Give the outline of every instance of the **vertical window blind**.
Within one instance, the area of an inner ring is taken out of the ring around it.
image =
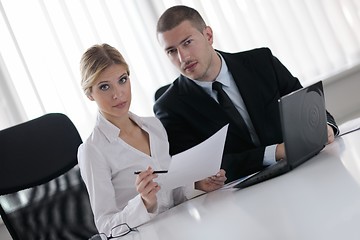
[[[1,83],[0,112],[0,129],[34,118],[49,112],[63,112],[72,119],[83,137],[87,137],[93,127],[97,108],[96,104],[85,97],[80,86],[79,61],[82,53],[93,44],[108,43],[119,49],[130,65],[132,90],[132,111],[140,115],[153,115],[154,92],[159,87],[173,81],[177,74],[157,42],[155,28],[157,19],[166,8],[179,4],[191,6],[198,10],[214,31],[214,47],[220,50],[234,52],[260,47],[269,47],[272,51],[304,85],[323,79],[360,63],[360,1],[356,0],[217,0],[95,0],[90,1],[82,0],[0,0],[0,79]]]

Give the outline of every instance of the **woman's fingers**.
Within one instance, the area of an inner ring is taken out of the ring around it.
[[[153,171],[151,167],[148,167],[147,170],[144,171],[139,174],[138,175],[135,183],[137,191],[143,196],[147,196],[151,194],[156,194],[159,190],[160,189],[159,185],[155,182],[153,180],[159,176],[157,174],[153,174]]]

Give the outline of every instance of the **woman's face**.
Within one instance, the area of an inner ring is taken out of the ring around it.
[[[87,97],[97,103],[99,109],[105,118],[110,121],[126,116],[127,118],[130,106],[131,100],[131,90],[130,79],[128,75],[126,67],[120,64],[113,64],[104,70],[98,77],[91,89],[91,94]]]

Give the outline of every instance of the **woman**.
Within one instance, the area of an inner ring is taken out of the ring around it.
[[[157,214],[169,208],[186,200],[188,190],[184,187],[175,189],[171,191],[163,191],[154,179],[158,176],[152,172],[155,170],[168,169],[171,158],[169,154],[169,146],[166,132],[159,120],[154,117],[140,117],[129,111],[131,100],[131,90],[128,65],[120,53],[114,48],[106,44],[92,46],[84,53],[81,59],[82,88],[89,99],[97,103],[99,112],[94,130],[88,139],[78,149],[78,159],[82,177],[87,187],[96,225],[99,231],[108,234],[114,226],[125,223],[132,227],[137,226],[149,220]],[[195,183],[195,188],[207,192],[220,188],[224,183],[226,179],[224,170],[220,170],[216,175]],[[134,176],[134,171],[143,170],[140,174]]]

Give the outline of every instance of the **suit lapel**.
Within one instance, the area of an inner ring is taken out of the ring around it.
[[[213,125],[220,126],[218,125],[224,126],[227,122],[227,118],[223,115],[222,111],[217,102],[206,93],[205,93],[203,89],[191,80],[181,75],[179,79],[179,95],[181,96],[181,100],[190,108],[192,108],[196,111],[200,113],[204,116],[209,116],[208,121]]]
[[[179,79],[179,95],[184,103],[190,108],[192,108],[197,112],[206,118],[207,118],[207,124],[211,124],[216,130],[230,122],[229,119],[216,101],[206,93],[205,93],[203,89],[191,80],[181,75]],[[237,126],[234,125],[234,127],[227,130],[233,134],[234,134],[247,141],[247,138],[243,138],[243,136],[239,130]]]

